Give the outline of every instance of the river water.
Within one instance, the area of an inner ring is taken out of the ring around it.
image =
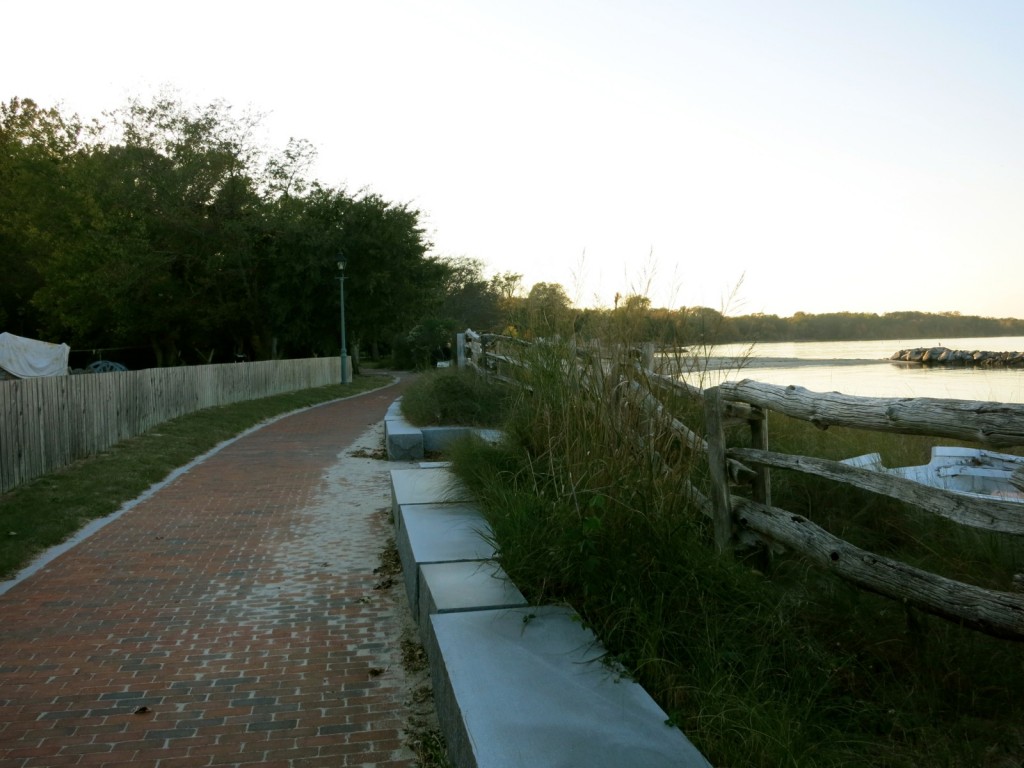
[[[922,347],[943,346],[953,350],[1024,351],[1024,337],[998,337],[994,338],[902,339],[844,342],[789,342],[746,345],[725,345],[704,350],[691,350],[697,368],[682,377],[690,383],[709,388],[720,382],[747,379],[779,385],[797,385],[816,392],[839,392],[850,395],[889,397],[922,397],[1024,403],[1024,368],[996,368],[913,365],[893,362],[887,359],[900,350]]]

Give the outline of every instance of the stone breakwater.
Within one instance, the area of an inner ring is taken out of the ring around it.
[[[895,362],[903,362],[933,365],[975,366],[1004,367],[1024,367],[1024,352],[1008,352],[953,350],[940,346],[935,347],[907,349],[896,352],[889,359]]]

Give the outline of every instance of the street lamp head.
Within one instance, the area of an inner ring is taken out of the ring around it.
[[[337,260],[337,264],[339,272],[344,272],[347,262],[347,258],[343,254],[339,254]]]

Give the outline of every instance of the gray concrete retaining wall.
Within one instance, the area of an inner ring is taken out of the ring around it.
[[[679,730],[667,723],[667,716],[644,689],[606,661],[605,650],[569,607],[530,605],[498,564],[490,529],[466,492],[443,466],[391,470],[393,508],[398,546],[413,614],[428,655],[440,723],[454,768],[710,768],[710,764]]]

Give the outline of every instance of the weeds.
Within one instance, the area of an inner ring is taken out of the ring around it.
[[[403,631],[400,643],[402,665],[411,689],[407,703],[411,711],[406,727],[405,738],[406,746],[416,755],[418,768],[451,768],[445,741],[437,719],[431,682],[428,656],[417,636],[415,625],[410,618]],[[381,554],[381,565],[375,570],[388,590],[400,583],[402,565],[395,540],[391,538]]]
[[[504,426],[506,440],[497,446],[465,441],[453,451],[454,470],[478,496],[492,529],[502,566],[531,602],[567,602],[715,765],[775,767],[779,766],[1019,766],[1024,755],[1024,705],[1016,694],[1024,684],[1024,656],[1019,645],[982,636],[941,620],[909,613],[904,606],[854,589],[792,555],[777,556],[771,570],[753,569],[754,560],[713,556],[712,534],[692,495],[707,484],[703,456],[689,451],[663,415],[645,410],[606,366],[577,366],[574,349],[547,344],[528,352],[520,389]],[[970,578],[1002,582],[1021,568],[1021,547],[924,517],[893,503],[831,485],[826,480],[773,473],[773,503],[806,516],[857,544]],[[928,444],[915,439],[830,430],[826,435],[805,424],[772,421],[772,448],[838,459],[880,449],[889,462],[927,456]],[[702,432],[700,409],[680,400],[668,409],[697,432]],[[638,376],[627,356],[618,370]]]
[[[417,386],[409,390],[402,398],[402,412],[409,422],[418,426],[431,426],[435,425],[493,427],[503,423],[509,396],[508,388],[490,381],[471,370],[449,368],[434,370],[423,376]]]

